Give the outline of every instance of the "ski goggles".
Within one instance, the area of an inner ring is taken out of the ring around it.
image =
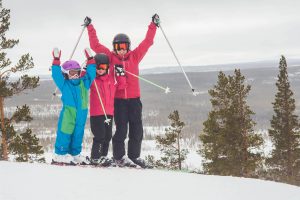
[[[97,66],[97,70],[107,70],[109,67],[109,65],[107,64],[100,64]]]
[[[73,70],[69,70],[68,73],[69,79],[75,79],[80,77],[81,69],[71,69]]]
[[[129,44],[127,43],[114,43],[114,48],[115,50],[119,50],[123,49],[124,50],[128,50],[129,48]]]

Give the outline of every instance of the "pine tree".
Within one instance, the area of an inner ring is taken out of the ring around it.
[[[186,158],[186,156],[188,152],[186,149],[182,149],[181,146],[180,141],[182,138],[182,130],[185,125],[185,123],[181,121],[180,120],[179,114],[177,110],[174,111],[174,112],[170,114],[168,118],[171,122],[171,126],[164,131],[166,131],[165,136],[161,137],[162,136],[157,136],[156,139],[157,144],[158,142],[158,146],[163,155],[160,160],[156,161],[156,166],[171,169],[177,169],[181,170],[182,168],[182,163]],[[148,159],[150,158],[149,156]]]
[[[7,118],[4,118],[4,124],[6,135],[7,136],[5,140],[6,140],[7,144],[9,144],[13,141],[16,136],[16,132],[12,123],[11,124],[11,120]],[[3,160],[3,149],[1,144],[0,153],[0,160]],[[2,133],[2,126],[0,126],[0,130]]]
[[[293,184],[296,183],[296,177],[300,175],[300,134],[298,117],[295,113],[296,106],[295,105],[295,100],[293,97],[293,93],[290,87],[290,83],[288,77],[286,58],[283,55],[280,60],[279,67],[279,72],[278,79],[276,83],[276,86],[278,90],[275,96],[275,102],[271,103],[273,104],[274,114],[271,121],[271,127],[269,130],[269,134],[273,143],[274,148],[271,153],[271,157],[267,159],[267,163],[276,179],[282,181]]]
[[[13,127],[11,124],[12,128],[12,134],[13,136],[9,143],[9,152],[16,156],[16,161],[21,162],[45,162],[45,159],[41,156],[44,154],[43,147],[39,145],[39,139],[33,134],[32,133],[31,129],[27,128],[23,133],[18,134]],[[17,107],[17,109],[9,120],[12,123],[29,122],[33,119],[30,115],[30,111],[29,106],[25,105],[21,108]]]
[[[212,110],[210,112],[207,119],[204,123],[204,127],[203,134],[200,134],[200,140],[202,141],[203,145],[199,152],[201,153],[206,160],[203,165],[205,173],[211,174],[226,175],[241,176],[248,177],[255,176],[255,172],[262,161],[262,155],[257,151],[262,144],[263,140],[258,134],[255,134],[253,129],[255,124],[251,117],[254,113],[247,104],[246,99],[251,88],[251,86],[245,84],[245,77],[241,74],[240,70],[235,70],[233,76],[226,76],[223,72],[219,72],[217,85],[215,85],[213,89],[209,90],[211,97]]]
[[[224,135],[225,137],[227,118],[229,118],[228,113],[228,109],[230,106],[230,101],[228,91],[229,80],[223,72],[220,72],[218,76],[218,81],[214,88],[208,91],[211,97],[212,110],[208,113],[208,119],[203,123],[204,127],[203,134],[200,135],[200,139],[203,144],[200,152],[207,161],[203,163],[204,172],[210,174],[224,174],[226,163],[226,153],[224,148],[225,146]],[[227,171],[230,169],[230,165],[229,168]]]
[[[33,134],[32,133],[31,129],[26,129],[26,131],[25,132],[18,135],[16,137],[13,141],[9,146],[9,150],[11,151],[13,155],[16,155],[16,161],[21,162],[36,162],[34,161],[41,162],[45,162],[45,158],[42,157],[43,153],[44,155],[43,147],[39,145],[39,139]]]
[[[4,100],[27,89],[32,89],[38,87],[39,77],[30,77],[26,74],[21,76],[18,80],[14,81],[9,80],[11,73],[25,72],[30,69],[34,66],[32,57],[28,54],[22,55],[17,64],[13,66],[11,60],[8,58],[6,58],[7,54],[6,51],[12,48],[19,43],[19,40],[11,39],[6,39],[6,33],[9,29],[10,23],[10,10],[3,8],[2,0],[0,0],[0,62],[0,105],[1,127],[1,138],[2,140],[1,145],[2,155],[2,159],[7,160],[8,158],[8,142],[7,140],[11,137],[9,131],[10,130],[5,129],[9,127],[10,121],[5,119],[4,108]]]

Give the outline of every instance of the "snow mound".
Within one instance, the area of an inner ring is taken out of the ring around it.
[[[68,166],[57,166],[45,164],[39,164],[19,163],[0,161],[0,199],[3,200],[99,200],[103,199],[106,200],[156,200],[160,199],[185,200],[199,199],[204,200],[256,200],[260,199],[280,200],[284,199],[293,200],[299,200],[300,194],[300,187],[267,181],[253,179],[230,177],[212,176],[169,171],[159,170],[128,169],[122,168],[91,168]]]

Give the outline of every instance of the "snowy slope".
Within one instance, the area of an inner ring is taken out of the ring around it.
[[[162,200],[166,199],[179,200],[193,199],[202,200],[261,200],[300,200],[300,188],[295,186],[273,182],[242,178],[199,175],[186,173],[155,170],[145,170],[113,168],[105,169],[53,166],[45,164],[35,164],[6,162],[0,161],[0,200],[7,200],[95,200],[119,200],[123,199],[134,200]]]

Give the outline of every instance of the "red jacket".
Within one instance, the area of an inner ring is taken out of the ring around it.
[[[138,65],[150,47],[153,43],[153,42],[157,27],[152,21],[148,28],[148,30],[145,38],[133,51],[129,50],[127,54],[123,58],[115,53],[114,51],[110,51],[108,48],[101,44],[100,44],[95,30],[92,24],[87,27],[89,36],[90,46],[96,53],[105,53],[110,59],[110,64],[113,66],[117,64],[123,65],[124,69],[132,74],[139,75],[139,69]],[[118,90],[115,95],[115,98],[125,99],[130,98],[135,98],[140,97],[140,87],[138,78],[125,72],[126,76],[126,81],[127,87],[123,90]]]
[[[116,88],[114,77],[113,75],[109,74],[102,76],[97,76],[95,80],[93,82],[90,89],[90,116],[104,115],[104,112],[102,108],[98,94],[98,93],[99,92],[103,105],[107,115],[112,115],[113,117],[114,111],[114,99]],[[97,90],[95,84],[97,84],[98,91],[97,93]]]
[[[96,77],[92,83],[90,90],[90,116],[93,116],[104,115],[104,112],[102,107],[100,101],[97,90],[95,84],[97,84],[97,86],[103,105],[104,108],[107,115],[114,115],[114,103],[115,91],[118,90],[124,90],[126,86],[126,78],[121,76],[114,76],[114,71],[112,67],[110,67],[109,70],[109,74],[102,76],[96,76]],[[82,70],[81,76],[84,76],[86,72]]]

